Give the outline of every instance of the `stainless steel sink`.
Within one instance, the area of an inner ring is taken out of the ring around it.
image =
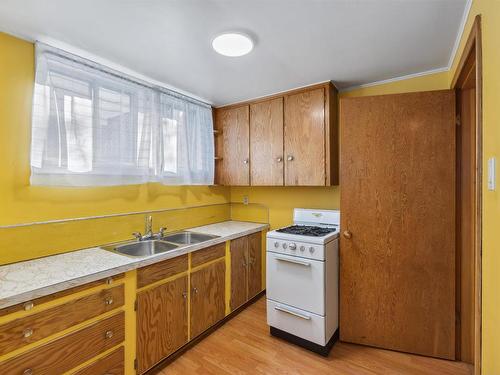
[[[132,242],[123,244],[117,244],[103,247],[103,249],[115,252],[117,253],[134,257],[139,257],[157,254],[167,252],[175,249],[179,247],[179,245],[162,241],[156,240],[147,240],[143,241]]]
[[[219,236],[187,231],[183,231],[164,236],[162,239],[163,240],[171,242],[178,244],[185,245],[194,244],[204,242],[219,237]]]

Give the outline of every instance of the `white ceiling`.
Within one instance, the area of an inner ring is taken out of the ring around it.
[[[458,35],[468,0],[42,0],[0,0],[0,30],[32,40],[56,40],[98,56],[202,98],[216,105],[231,103],[332,79],[339,89],[440,68],[447,67]],[[255,49],[247,56],[236,58],[221,57],[211,49],[211,41],[217,34],[228,30],[245,32],[253,36],[256,42]]]

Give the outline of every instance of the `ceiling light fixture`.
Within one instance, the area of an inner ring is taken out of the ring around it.
[[[239,57],[247,54],[252,51],[254,44],[252,40],[249,36],[240,33],[236,33],[224,33],[220,35],[213,39],[212,44],[213,49],[218,53],[225,56],[234,57]]]

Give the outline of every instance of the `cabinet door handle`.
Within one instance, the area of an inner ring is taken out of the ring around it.
[[[288,155],[287,157],[287,161],[293,161],[294,160],[294,156],[292,155]]]
[[[23,331],[23,336],[24,338],[28,338],[32,336],[34,332],[33,329],[29,328]]]
[[[352,237],[352,233],[349,231],[347,230],[343,232],[343,236],[347,239],[351,239]]]
[[[186,299],[187,297],[187,293],[185,290],[182,294],[183,298]]]
[[[279,163],[281,163],[283,160],[283,158],[281,157],[277,157],[276,161]]]
[[[290,314],[291,315],[298,317],[305,320],[310,320],[311,318],[311,317],[304,314],[301,314],[287,309],[279,306],[275,306],[274,308],[275,310]]]
[[[243,163],[245,164],[249,164],[249,159],[247,158],[245,159],[244,159]]]
[[[29,311],[29,310],[33,309],[34,305],[34,303],[30,301],[31,302],[26,302],[23,306],[25,311]]]
[[[194,288],[192,289],[194,294],[198,294],[198,289],[196,287],[192,287]]]
[[[296,264],[301,265],[306,267],[310,267],[311,265],[311,263],[304,261],[297,260],[293,259],[294,260],[286,258],[276,257],[275,259],[279,261],[281,261]]]
[[[30,368],[28,368],[23,371],[23,375],[33,375],[33,370]]]

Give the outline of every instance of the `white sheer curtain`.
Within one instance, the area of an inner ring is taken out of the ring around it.
[[[159,181],[166,184],[213,184],[214,162],[213,128],[211,108],[187,97],[138,81],[92,62],[39,43],[36,47],[36,73],[33,108],[31,160],[31,183],[35,185],[88,186],[134,184]]]
[[[161,168],[158,174],[160,181],[167,184],[181,185],[189,185],[206,184],[205,181],[214,181],[214,149],[212,115],[205,107],[189,102],[184,101],[168,94],[160,93],[160,127],[159,131],[160,141]],[[213,136],[207,137],[207,133]]]

